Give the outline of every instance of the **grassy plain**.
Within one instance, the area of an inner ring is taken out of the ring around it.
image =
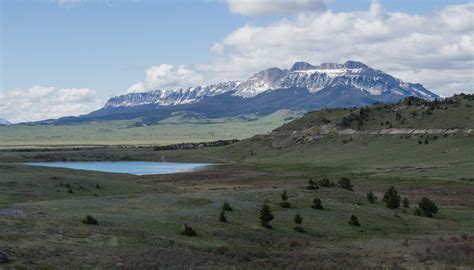
[[[24,124],[12,126],[0,126],[0,147],[45,146],[53,146],[108,145],[163,145],[187,142],[197,142],[247,138],[257,134],[264,134],[285,123],[297,117],[300,113],[282,110],[263,117],[228,118],[216,119],[184,118],[178,115],[161,121],[158,125],[141,126],[140,119],[132,120],[101,121],[70,125],[38,124]]]

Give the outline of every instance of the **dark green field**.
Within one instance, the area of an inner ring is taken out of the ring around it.
[[[450,104],[413,103],[390,106],[378,105],[361,114],[359,109],[353,109],[313,112],[266,135],[254,137],[228,146],[174,151],[156,151],[151,147],[119,147],[31,149],[0,151],[0,249],[9,255],[11,262],[2,266],[8,269],[90,269],[187,269],[191,268],[224,269],[471,269],[474,264],[474,169],[473,98],[458,96]],[[213,162],[219,164],[206,171],[165,175],[139,176],[26,166],[21,163],[26,161],[81,160],[140,160],[159,161],[163,156],[169,161]],[[382,201],[383,194],[391,185],[410,201],[410,208],[388,209]],[[336,186],[309,190],[305,188],[310,178],[317,180],[327,178],[336,183],[343,177],[349,178],[354,186],[353,192]],[[422,197],[427,197],[436,203],[440,210],[434,218],[415,216],[414,211]],[[273,212],[272,229],[262,228],[259,219],[259,208],[267,202]],[[220,207],[226,199],[234,209],[226,214],[229,223],[219,223]],[[293,218],[298,212],[303,218],[303,234],[294,230]],[[179,233],[185,223],[197,230],[197,237],[184,236]],[[280,192],[288,191],[291,208],[280,208]],[[99,220],[99,225],[87,225],[80,222],[88,214]],[[310,208],[315,197],[321,198],[324,211]],[[370,204],[365,197],[370,190],[379,198],[375,204]],[[348,224],[351,215],[357,216],[361,226],[357,227]]]

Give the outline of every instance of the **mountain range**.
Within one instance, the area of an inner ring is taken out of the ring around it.
[[[66,117],[58,119],[55,123],[67,123],[106,119],[127,119],[142,118],[145,123],[155,123],[176,113],[189,113],[211,118],[236,116],[248,114],[267,115],[281,109],[300,110],[312,110],[324,108],[364,106],[378,102],[389,103],[394,103],[408,96],[413,96],[430,100],[440,97],[419,84],[405,82],[386,73],[356,61],[348,61],[343,64],[335,63],[323,63],[317,66],[306,62],[295,62],[290,69],[270,68],[259,72],[244,81],[229,81],[206,86],[200,86],[172,89],[160,89],[137,93],[132,93],[110,98],[101,109],[78,117]]]
[[[1,118],[0,119],[0,126],[7,126],[12,124],[7,120],[2,118]]]

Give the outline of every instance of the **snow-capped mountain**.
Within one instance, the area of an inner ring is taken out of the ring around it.
[[[6,126],[11,125],[11,123],[5,119],[1,118],[0,119],[0,126]]]
[[[439,96],[424,88],[421,84],[414,84],[405,82],[379,70],[371,68],[362,63],[354,61],[348,61],[344,64],[332,63],[323,63],[317,66],[304,62],[297,62],[289,69],[271,68],[254,74],[247,80],[242,82],[234,81],[219,83],[214,85],[172,89],[161,89],[138,93],[132,93],[112,98],[108,100],[104,107],[138,106],[148,104],[156,104],[162,106],[169,106],[196,103],[207,97],[230,93],[235,96],[246,98],[252,98],[262,93],[279,89],[301,88],[306,89],[313,94],[326,88],[349,87],[354,91],[372,98],[384,100],[383,96],[390,95],[401,99],[407,96],[414,96],[426,99],[433,99]]]
[[[207,96],[212,96],[222,94],[233,90],[238,86],[239,82],[235,81],[230,81],[213,85],[192,87],[175,89],[176,90],[167,90],[161,89],[138,93],[133,93],[111,98],[107,101],[104,107],[134,106],[148,104],[157,104],[162,106],[166,106],[182,104],[187,104],[196,102]]]

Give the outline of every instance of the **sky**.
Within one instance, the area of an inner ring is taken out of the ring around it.
[[[101,107],[109,97],[123,94],[160,88],[170,89],[178,87],[204,85],[221,81],[242,80],[261,70],[272,67],[289,68],[295,61],[306,61],[310,63],[360,61],[409,82],[419,83],[438,94],[446,96],[461,92],[474,94],[474,1],[414,0],[189,0],[1,0],[0,5],[0,117],[12,122],[33,121],[70,115],[84,114]]]

